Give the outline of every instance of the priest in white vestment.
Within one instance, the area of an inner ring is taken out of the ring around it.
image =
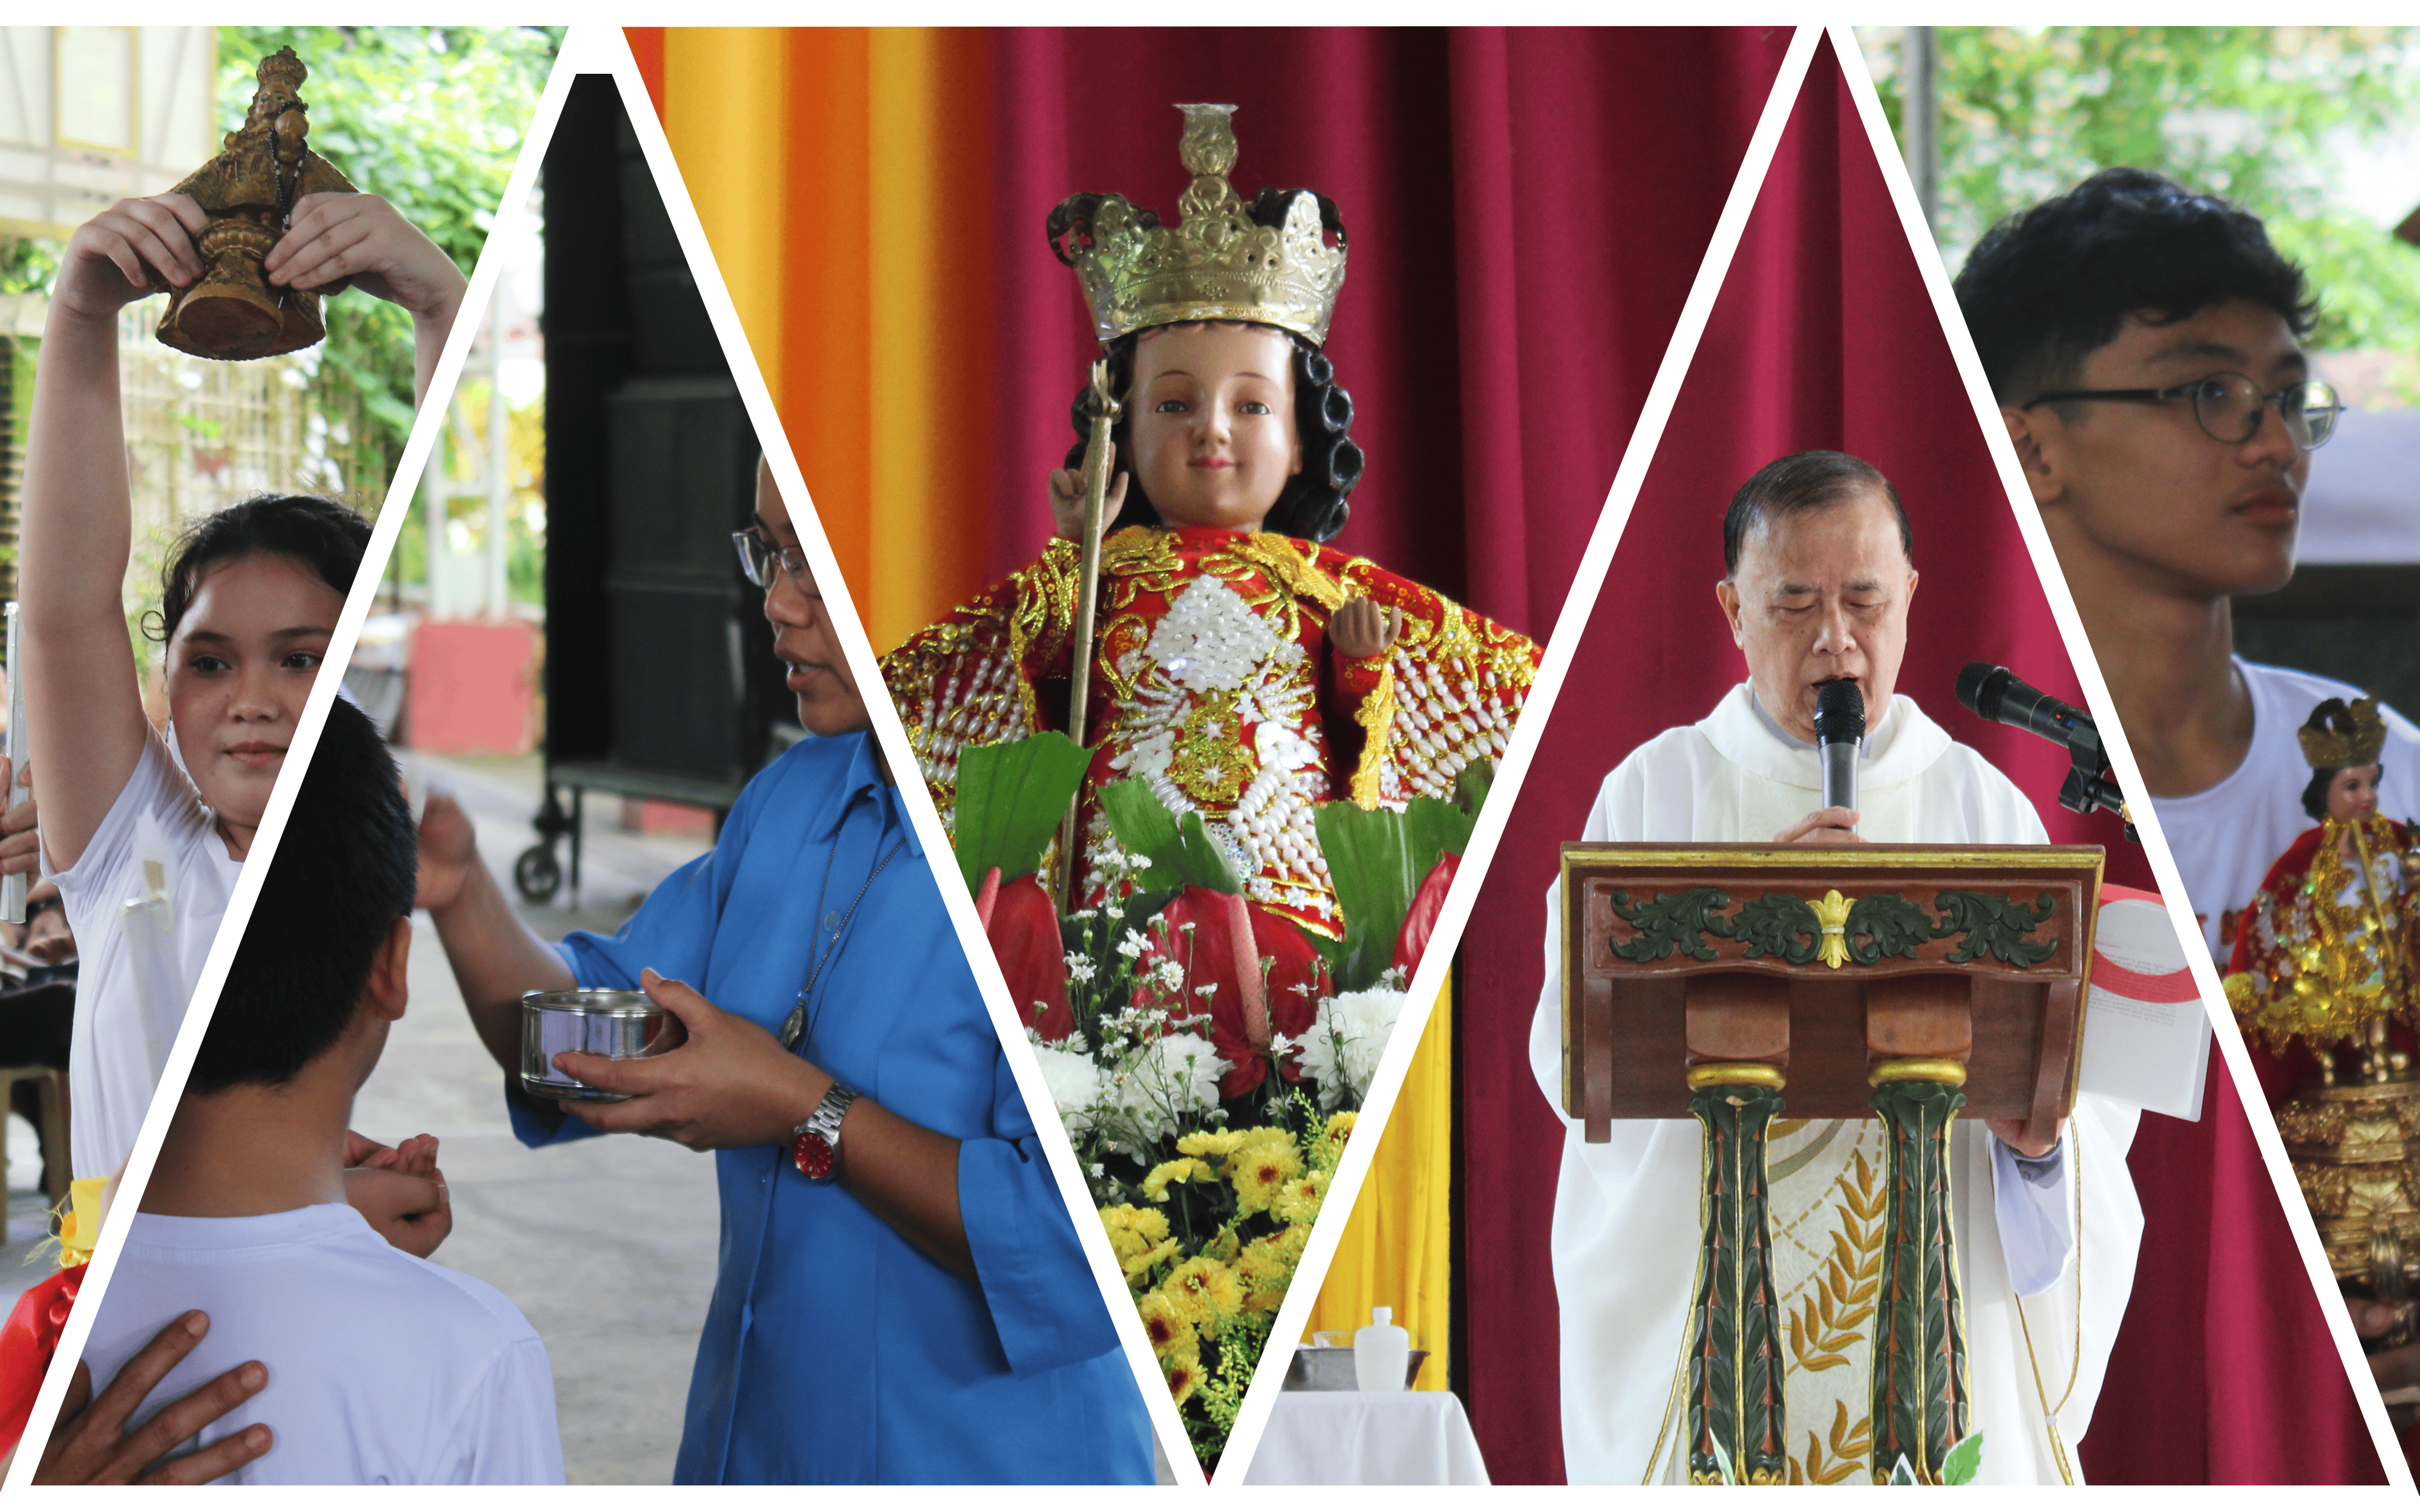
[[[1878,471],[1838,453],[1802,453],[1769,465],[1739,491],[1725,525],[1728,574],[1717,594],[1751,673],[1697,724],[1670,729],[1638,748],[1606,778],[1581,837],[1589,841],[2047,843],[2038,814],[2009,779],[1894,690],[1915,583],[1903,508]],[[1970,1429],[1985,1433],[1979,1481],[2008,1484],[2081,1482],[2072,1446],[2084,1436],[2131,1290],[2143,1222],[2125,1160],[2138,1111],[2081,1096],[2056,1144],[2020,1154],[2015,1122],[1954,1123],[1950,1142],[1953,1219],[1969,1351]],[[1590,1145],[1568,1118],[1551,1242],[1559,1302],[1564,1464],[1572,1484],[1686,1481],[1685,1407],[1677,1389],[1700,1233],[1700,1130],[1694,1120],[1616,1120],[1610,1143]],[[1885,1165],[1881,1122],[1790,1119],[1773,1122],[1768,1165],[1774,1273],[1782,1305],[1788,1452],[1792,1482],[1867,1484],[1872,1307],[1881,1264]],[[1843,677],[1858,680],[1869,720],[1854,810],[1824,810],[1812,719],[1817,684]],[[1546,898],[1544,981],[1531,1033],[1532,1070],[1549,1104],[1560,1110],[1559,885]]]

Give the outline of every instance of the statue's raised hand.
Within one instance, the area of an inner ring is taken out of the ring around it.
[[[1400,608],[1383,608],[1368,597],[1354,597],[1340,607],[1327,623],[1327,639],[1339,656],[1348,659],[1362,659],[1384,655],[1400,636],[1404,618]]]
[[[146,296],[189,285],[201,276],[204,268],[194,240],[209,225],[209,218],[191,196],[174,192],[148,198],[121,200],[75,230],[68,242],[54,290],[54,304],[86,319],[113,319],[119,308]]]
[[[1057,537],[1081,543],[1084,534],[1085,508],[1081,470],[1064,467],[1050,473],[1047,480]],[[1105,501],[1101,524],[1105,535],[1121,511],[1128,482],[1128,473],[1114,471]],[[1114,470],[1116,461],[1116,445],[1111,441],[1104,463]]]

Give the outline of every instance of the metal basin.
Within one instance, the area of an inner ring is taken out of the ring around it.
[[[640,991],[582,989],[570,991],[528,993],[521,998],[521,1082],[525,1090],[535,1097],[561,1101],[623,1101],[628,1095],[601,1091],[564,1074],[552,1065],[554,1056],[569,1051],[622,1059],[643,1058],[671,1047],[658,1042],[667,1015]]]
[[[1283,1390],[1358,1391],[1352,1347],[1297,1346],[1283,1382]],[[1404,1389],[1411,1389],[1430,1351],[1417,1349],[1410,1350]]]

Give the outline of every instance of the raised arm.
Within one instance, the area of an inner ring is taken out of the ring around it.
[[[429,911],[480,1040],[509,1077],[520,1071],[519,1001],[524,992],[567,990],[579,985],[560,955],[521,920],[478,854],[472,820],[449,795],[430,794],[420,828],[418,903]]]
[[[345,278],[363,292],[396,304],[414,317],[415,403],[424,398],[467,288],[467,280],[448,255],[386,200],[371,193],[309,193],[298,202],[287,231],[265,260],[263,268],[271,283],[312,291]]]
[[[26,717],[32,766],[42,774],[41,839],[54,869],[72,867],[134,770],[146,734],[135,660],[123,616],[121,591],[131,550],[131,501],[118,389],[116,324],[119,309],[135,299],[190,284],[202,270],[192,241],[207,220],[189,195],[122,201],[75,231],[63,257],[38,360],[26,463],[20,579],[25,656]]]

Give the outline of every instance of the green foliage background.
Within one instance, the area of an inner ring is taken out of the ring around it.
[[[563,28],[232,26],[218,28],[220,126],[228,131],[240,124],[256,86],[258,61],[281,46],[292,46],[310,70],[302,96],[310,103],[310,145],[363,190],[388,199],[469,273],[484,243],[563,36]],[[325,303],[329,337],[322,348],[323,371],[360,393],[391,473],[411,424],[413,360],[411,319],[400,308],[350,291]]]
[[[1978,238],[2002,217],[2066,189],[2103,166],[2130,165],[2160,171],[2196,190],[2224,195],[2263,218],[2278,248],[2307,270],[2322,302],[2317,347],[2420,349],[2420,253],[2348,207],[2333,176],[2332,141],[2342,131],[2369,136],[2420,127],[2420,28],[2366,27],[1946,27],[1936,29],[1941,157],[1936,236],[1953,273]],[[1862,34],[1884,106],[1896,131],[1902,128],[1900,28],[1871,28]]]

